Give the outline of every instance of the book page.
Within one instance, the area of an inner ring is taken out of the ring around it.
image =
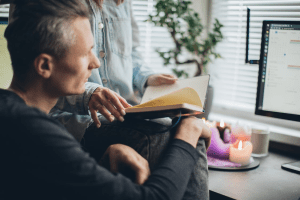
[[[204,106],[206,94],[210,76],[208,75],[203,75],[205,76],[200,76],[186,79],[182,79],[178,80],[175,84],[170,85],[152,86],[148,86],[142,99],[141,104],[156,98],[170,93],[184,88],[187,87],[193,88],[197,93],[203,105]]]
[[[139,108],[150,107],[164,106],[181,104],[185,104],[185,103],[198,106],[202,108],[202,103],[197,93],[194,89],[190,87],[186,87],[186,88],[181,89],[162,96],[146,102],[142,104],[131,107],[129,109]]]

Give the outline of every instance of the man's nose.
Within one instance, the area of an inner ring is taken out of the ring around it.
[[[92,58],[92,62],[93,64],[92,63],[93,68],[99,68],[101,65],[99,60],[96,56],[94,52],[91,54],[93,54]]]

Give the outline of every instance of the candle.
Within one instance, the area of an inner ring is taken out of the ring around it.
[[[207,120],[203,117],[202,119],[205,124],[210,128],[216,127],[216,122],[215,121],[211,122],[208,120]]]
[[[220,122],[219,122],[215,125],[217,125],[217,128],[219,131],[221,139],[224,140],[224,133],[225,129],[229,129],[230,131],[230,126],[229,125],[225,123],[223,119],[221,119]]]
[[[237,140],[235,143],[230,145],[229,157],[229,161],[241,164],[243,166],[247,165],[250,163],[250,159],[253,147],[251,142],[247,141]]]
[[[225,124],[223,120],[221,119],[220,123],[220,127],[224,128]]]

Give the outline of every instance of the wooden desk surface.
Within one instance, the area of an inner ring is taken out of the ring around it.
[[[296,200],[300,199],[300,175],[281,169],[282,164],[290,162],[297,161],[296,159],[282,155],[276,153],[270,152],[267,157],[259,158],[253,158],[260,161],[260,166],[253,170],[237,172],[221,171],[209,170],[209,189],[214,192],[235,199],[248,200],[290,200]]]

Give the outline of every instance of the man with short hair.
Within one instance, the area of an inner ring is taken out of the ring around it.
[[[86,84],[86,91],[82,94],[61,97],[49,114],[53,118],[58,119],[92,157],[99,160],[110,145],[120,143],[129,146],[135,150],[148,161],[151,172],[155,169],[158,163],[162,158],[171,140],[172,136],[170,129],[172,122],[170,118],[163,118],[151,120],[143,120],[128,118],[125,115],[124,108],[130,106],[126,100],[132,100],[133,95],[130,82],[131,77],[136,87],[144,90],[146,85],[173,83],[176,81],[169,76],[161,76],[156,74],[143,62],[140,54],[137,50],[138,42],[138,28],[132,12],[132,0],[113,0],[109,1],[97,0],[86,0],[91,13],[90,18],[94,40],[94,52],[98,52],[96,56],[105,49],[105,57],[98,57],[103,66],[99,69],[92,70],[92,74]],[[183,200],[200,200],[209,198],[207,161],[205,148],[200,140],[198,144],[197,149],[201,155],[196,164],[192,172]],[[123,49],[125,42],[127,47],[132,50],[132,59],[116,56],[114,51],[110,48],[112,43],[118,49]],[[110,84],[102,85],[100,80],[102,76],[110,78]],[[118,22],[120,18],[123,26],[112,26],[111,21]],[[14,4],[11,3],[9,20],[11,23]],[[106,25],[98,30],[101,21]],[[112,38],[110,34],[104,34],[108,31],[114,35]],[[97,117],[97,112],[102,113]],[[106,88],[110,86],[117,86],[115,87]],[[103,37],[103,41],[98,39]],[[146,78],[148,81],[144,85]],[[115,118],[119,120],[111,121]],[[122,99],[120,94],[124,95]],[[128,36],[132,34],[132,38]]]
[[[199,141],[204,149],[204,139],[208,148],[210,141],[210,131],[201,120],[191,117],[182,119],[164,156],[150,175],[148,162],[128,146],[118,144],[110,146],[106,152],[101,163],[105,164],[105,160],[109,160],[108,167],[114,174],[97,164],[99,160],[95,160],[82,150],[80,145],[70,133],[58,122],[46,116],[61,96],[86,93],[85,85],[92,70],[98,68],[100,64],[93,51],[93,37],[91,31],[87,6],[84,1],[78,0],[61,1],[57,0],[15,0],[16,6],[13,22],[9,24],[5,32],[12,63],[14,73],[12,82],[8,90],[0,90],[0,126],[9,128],[1,132],[2,142],[0,149],[2,161],[0,169],[2,185],[0,195],[4,199],[166,199],[181,199],[184,193],[192,171],[196,162],[201,155],[196,149],[199,137],[205,138]],[[117,172],[122,172],[122,168],[125,175],[132,171],[135,175],[132,180]]]

